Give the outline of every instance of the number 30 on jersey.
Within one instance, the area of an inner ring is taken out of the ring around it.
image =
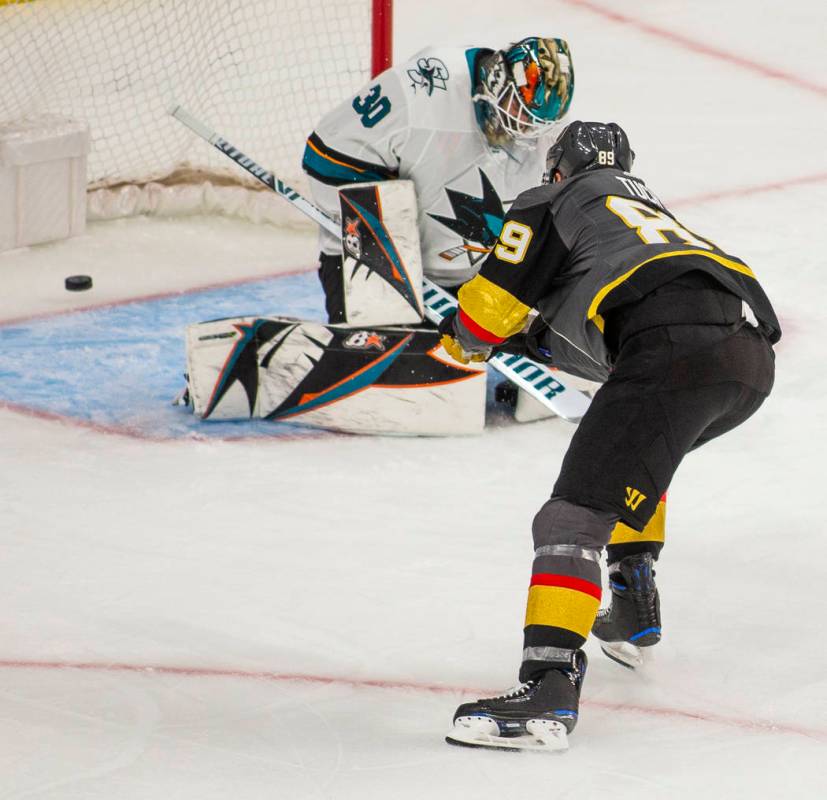
[[[532,229],[527,225],[509,219],[503,227],[497,244],[493,250],[499,260],[514,264],[520,264],[524,259],[533,234]]]

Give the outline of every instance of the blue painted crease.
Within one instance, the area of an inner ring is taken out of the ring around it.
[[[150,436],[166,438],[228,438],[242,436],[274,437],[319,432],[299,423],[273,423],[260,420],[213,421],[207,425],[185,408],[171,406],[171,401],[184,386],[186,326],[200,321],[240,316],[292,316],[307,319],[320,319],[324,303],[316,274],[311,272],[226,287],[50,317],[0,327],[0,400],[14,405]]]

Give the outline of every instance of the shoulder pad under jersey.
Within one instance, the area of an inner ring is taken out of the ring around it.
[[[525,209],[552,202],[559,194],[566,181],[554,184],[545,184],[527,190],[521,193],[516,199],[512,205],[512,210]]]
[[[467,127],[467,120],[473,113],[471,77],[464,48],[428,47],[418,52],[396,69],[411,111],[411,123],[417,127],[451,130],[457,128],[461,130]]]

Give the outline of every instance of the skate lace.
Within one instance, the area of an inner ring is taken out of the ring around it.
[[[658,626],[658,618],[654,592],[649,592],[640,594],[635,598],[638,618],[641,625],[645,628]]]
[[[658,618],[656,603],[656,593],[654,589],[646,591],[633,591],[632,595],[635,605],[639,622],[644,627],[657,626]]]
[[[634,603],[639,624],[644,628],[658,626],[658,616],[656,602],[656,590],[654,586],[654,578],[656,573],[650,568],[643,567],[639,573],[636,569],[635,580],[627,588]]]
[[[533,679],[525,682],[517,684],[495,699],[501,700],[510,699],[523,696],[533,689],[538,684]]]

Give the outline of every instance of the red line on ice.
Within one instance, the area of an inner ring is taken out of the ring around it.
[[[131,428],[99,423],[0,400],[0,410],[4,410],[24,416],[86,429],[100,434],[156,443],[188,441],[207,442],[241,442],[254,441],[259,442],[276,441],[280,442],[308,440],[336,436],[349,436],[349,434],[323,430],[316,432],[301,434],[279,434],[272,437],[247,435],[214,437],[204,436],[195,433],[185,436],[156,436]]]
[[[62,423],[90,430],[100,434],[113,435],[129,438],[155,442],[172,441],[172,437],[165,437],[155,436],[131,429],[97,423],[69,416],[4,401],[0,401],[0,409],[32,418]],[[201,437],[193,436],[194,439],[207,440],[207,437]]]
[[[802,77],[711,46],[684,36],[673,31],[650,24],[642,20],[613,11],[589,0],[562,0],[564,3],[584,9],[617,23],[631,26],[647,34],[663,39],[687,49],[731,64],[758,74],[766,78],[780,80],[823,97],[827,97],[827,86],[812,82]]]
[[[175,297],[183,297],[187,295],[222,288],[228,288],[315,271],[317,266],[291,269],[287,271],[216,282],[180,290],[174,290],[96,304],[33,314],[21,317],[0,320],[0,327],[12,326],[36,320],[62,316],[70,314],[102,310],[137,303],[147,302]]]
[[[707,202],[746,196],[773,191],[780,191],[793,187],[827,181],[827,172],[822,172],[758,185],[720,190],[697,195],[667,201],[668,208],[686,206],[697,205]]]
[[[350,678],[333,676],[233,669],[115,663],[50,661],[0,660],[0,669],[67,670],[173,675],[192,677],[222,677],[277,682],[299,682],[348,686],[358,689],[368,688],[409,690],[448,694],[470,694],[481,696],[495,694],[489,689],[451,686],[433,683],[395,680]],[[791,734],[827,742],[827,730],[817,729],[766,720],[729,716],[703,711],[690,711],[677,708],[640,706],[631,704],[584,700],[582,705],[604,710],[703,722],[737,728],[757,733]]]

